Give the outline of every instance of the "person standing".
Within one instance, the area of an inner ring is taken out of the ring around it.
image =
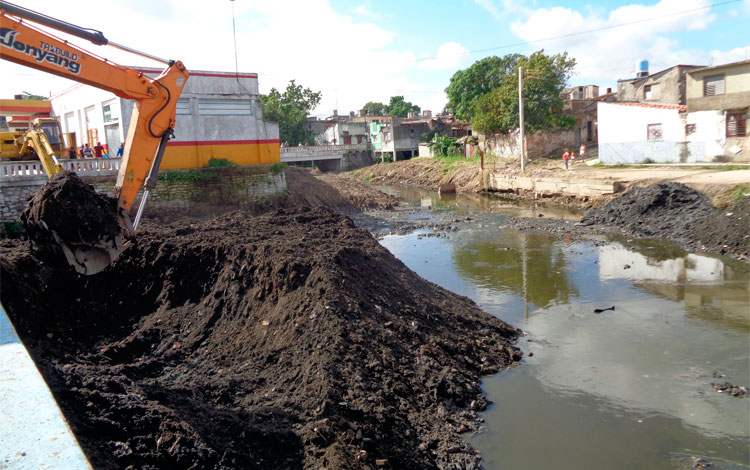
[[[564,160],[566,170],[570,169],[569,168],[569,162],[570,154],[568,149],[565,149],[565,151],[563,155],[562,156],[563,162]]]
[[[585,161],[585,157],[586,145],[582,143],[579,149],[579,153],[581,161]]]
[[[121,144],[118,149],[116,155],[116,157],[121,157],[123,156],[124,148],[124,143],[121,143]]]
[[[85,143],[84,148],[83,146],[82,153],[84,158],[93,158],[94,154],[94,150],[90,147],[88,143]]]
[[[94,148],[95,159],[96,158],[102,158],[103,154],[104,147],[102,146],[101,142],[97,142],[97,144]]]

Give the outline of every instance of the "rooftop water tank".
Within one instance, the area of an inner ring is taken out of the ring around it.
[[[636,77],[646,77],[649,75],[648,66],[648,60],[642,59],[637,63],[636,70]]]

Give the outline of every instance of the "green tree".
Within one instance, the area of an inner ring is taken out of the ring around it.
[[[405,117],[411,112],[420,113],[421,109],[418,105],[415,105],[410,102],[405,101],[404,96],[393,96],[390,98],[390,102],[387,109],[388,115],[392,116]]]
[[[382,116],[387,115],[388,110],[388,106],[382,103],[376,102],[369,102],[364,105],[363,109],[367,110],[368,115],[375,116]]]
[[[307,128],[307,115],[321,102],[321,92],[314,92],[310,89],[296,84],[295,80],[291,80],[282,94],[273,87],[267,95],[260,95],[263,106],[263,115],[266,120],[279,122],[280,141],[295,145],[300,143],[314,144],[314,136]]]
[[[524,81],[523,85],[525,126],[530,131],[552,127],[570,127],[574,123],[571,117],[563,113],[564,98],[562,92],[575,65],[575,59],[568,57],[566,53],[549,56],[542,50],[534,53],[528,57],[515,54],[501,58],[502,72],[494,79],[489,72],[485,75],[481,94],[467,89],[464,77],[456,81],[456,86],[452,89],[454,78],[446,91],[449,97],[451,109],[461,109],[464,117],[468,116],[474,128],[484,133],[506,132],[519,127],[518,91],[518,68],[524,67]]]
[[[46,97],[42,95],[38,95],[23,91],[23,94],[24,98],[22,99],[31,100],[49,100],[49,97]]]
[[[467,69],[458,71],[451,77],[449,86],[445,90],[449,100],[446,107],[451,111],[456,118],[469,121],[474,119],[474,109],[477,99],[499,87],[506,75],[512,74],[518,61],[522,56],[518,54],[510,54],[501,58],[496,56],[485,58],[476,62]]]

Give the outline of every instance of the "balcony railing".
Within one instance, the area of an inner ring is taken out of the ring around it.
[[[64,170],[76,172],[80,175],[91,176],[100,176],[115,175],[119,170],[122,158],[95,158],[93,159],[64,159],[58,160]],[[45,171],[40,161],[36,160],[31,160],[27,161],[0,161],[0,180],[33,178],[42,176],[46,177]]]

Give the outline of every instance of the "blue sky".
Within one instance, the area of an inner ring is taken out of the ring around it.
[[[387,101],[391,95],[401,95],[425,109],[440,111],[446,102],[444,91],[453,73],[487,56],[532,52],[543,48],[549,53],[567,52],[579,62],[570,85],[595,84],[614,88],[618,79],[633,76],[636,59],[649,59],[652,73],[677,64],[710,65],[750,59],[750,0],[741,0],[718,6],[706,0],[667,0],[644,2],[601,2],[594,4],[581,1],[470,0],[412,1],[394,0],[213,0],[109,0],[102,15],[102,3],[85,0],[25,0],[24,6],[82,26],[99,29],[111,40],[160,56],[181,59],[192,70],[235,70],[232,18],[234,10],[239,71],[259,73],[261,93],[273,87],[282,88],[292,79],[323,93],[323,100],[314,114],[326,117],[335,107],[342,113],[357,110],[368,101]],[[63,90],[69,82],[0,60],[0,97],[8,97],[21,91],[47,95]],[[77,44],[104,57],[129,65],[159,65],[148,61],[74,39]],[[469,52],[605,27],[597,32],[475,53]],[[649,18],[659,19],[622,27],[611,26]]]

